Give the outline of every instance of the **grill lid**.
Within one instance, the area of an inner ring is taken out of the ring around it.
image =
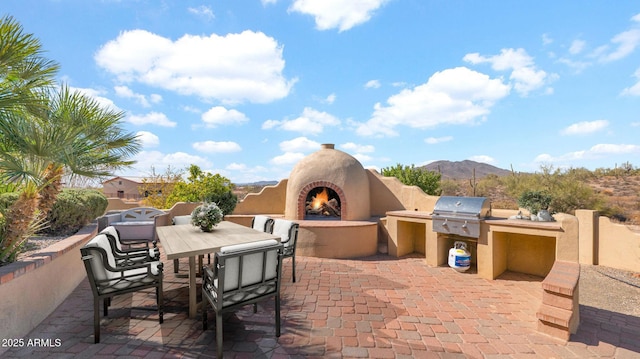
[[[432,228],[434,232],[457,235],[467,237],[478,238],[480,235],[480,220],[491,216],[491,205],[489,199],[482,197],[463,197],[443,196],[436,202],[432,216]]]
[[[486,218],[491,216],[491,205],[489,200],[484,197],[465,197],[445,196],[441,196],[436,203],[432,215],[435,216],[439,216],[455,218],[460,218],[462,217],[479,219]]]

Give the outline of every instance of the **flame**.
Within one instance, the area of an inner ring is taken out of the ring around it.
[[[324,187],[323,191],[315,195],[312,200],[311,206],[315,209],[319,209],[322,205],[323,203],[328,202],[329,198],[326,187],[325,189]]]

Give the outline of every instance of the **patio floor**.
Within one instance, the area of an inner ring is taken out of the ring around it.
[[[459,273],[448,267],[429,268],[419,256],[396,258],[380,255],[361,259],[341,260],[297,257],[297,283],[292,283],[290,259],[285,260],[282,290],[282,336],[275,338],[273,301],[263,302],[255,315],[250,305],[225,317],[224,336],[225,356],[229,358],[286,358],[290,357],[345,358],[586,358],[591,357],[640,358],[640,318],[584,306],[580,307],[582,323],[578,333],[565,343],[536,332],[536,315],[541,299],[540,277],[508,272],[493,282],[479,278],[473,273]],[[118,297],[112,302],[108,318],[102,318],[100,343],[94,345],[92,296],[88,281],[83,281],[61,306],[28,335],[25,340],[52,339],[41,346],[33,345],[10,349],[2,354],[2,358],[47,357],[211,358],[215,357],[215,323],[213,312],[209,312],[209,329],[203,332],[201,318],[188,319],[187,278],[173,275],[173,262],[165,260],[165,315],[163,324],[158,323],[153,290]],[[186,274],[187,260],[181,263],[181,274]]]

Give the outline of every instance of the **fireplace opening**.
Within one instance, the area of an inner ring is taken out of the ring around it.
[[[309,191],[305,201],[305,219],[310,220],[322,220],[326,219],[333,220],[341,220],[341,205],[339,196],[336,191],[328,187],[318,187]]]

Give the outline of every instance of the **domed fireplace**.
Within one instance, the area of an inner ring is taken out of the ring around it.
[[[320,150],[304,158],[294,167],[288,180],[286,194],[285,218],[293,220],[320,220],[327,219],[347,221],[367,221],[371,218],[369,180],[366,171],[358,160],[346,153],[335,149],[333,144],[323,144]]]

